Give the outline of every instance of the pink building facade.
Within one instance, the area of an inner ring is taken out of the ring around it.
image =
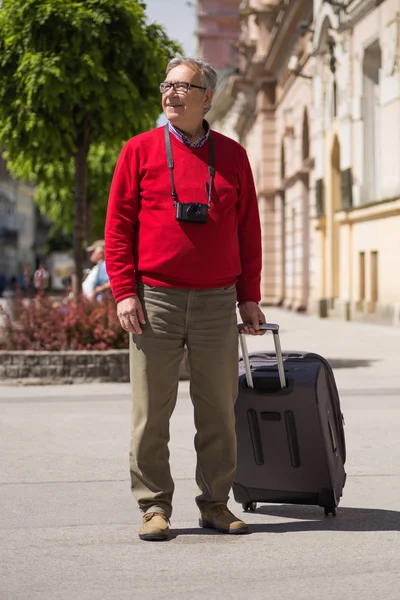
[[[301,32],[299,23],[305,23],[307,31],[312,24],[313,0],[291,0],[283,4],[278,0],[241,0],[239,10],[240,35],[238,40],[236,60],[232,67],[230,76],[221,81],[212,107],[207,117],[213,128],[234,139],[245,147],[252,167],[258,198],[262,229],[263,263],[261,290],[263,303],[283,306],[299,311],[307,310],[310,287],[312,232],[310,221],[314,200],[312,170],[314,161],[310,130],[313,122],[312,104],[313,92],[310,68],[309,31]],[[296,72],[302,69],[302,78]],[[294,70],[288,67],[295,62]]]
[[[238,39],[239,33],[239,10],[240,0],[198,0],[197,5],[198,28],[196,32],[198,43],[197,54],[209,60],[217,69],[224,69],[228,67],[232,64],[232,58],[235,51],[233,46]]]

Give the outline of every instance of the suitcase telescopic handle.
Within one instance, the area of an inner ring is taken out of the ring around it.
[[[280,382],[282,389],[286,387],[286,380],[282,353],[279,334],[279,325],[270,323],[263,323],[259,325],[261,330],[272,331],[275,348]],[[243,332],[243,328],[248,324],[242,323],[238,325],[240,343],[245,370],[247,383],[250,388],[254,388],[253,378],[252,378],[250,362],[245,334]]]

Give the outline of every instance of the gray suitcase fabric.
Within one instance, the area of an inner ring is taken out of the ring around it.
[[[275,353],[251,353],[250,362],[255,389],[247,388],[243,362],[239,361],[239,394],[235,409],[238,444],[238,463],[233,488],[235,499],[240,503],[265,502],[316,504],[332,510],[339,503],[346,477],[344,466],[346,458],[346,450],[342,416],[338,394],[332,370],[328,362],[317,354],[298,352],[287,352],[283,354],[287,388],[280,389]]]

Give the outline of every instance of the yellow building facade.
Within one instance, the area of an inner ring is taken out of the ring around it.
[[[398,275],[400,268],[400,256],[397,248],[400,237],[400,83],[399,42],[400,0],[362,1],[348,2],[346,10],[338,10],[326,3],[317,3],[314,19],[314,96],[315,118],[314,145],[316,156],[315,172],[318,214],[315,220],[318,269],[309,307],[325,316],[337,316],[346,319],[399,324],[400,285]],[[334,59],[333,71],[330,61]]]

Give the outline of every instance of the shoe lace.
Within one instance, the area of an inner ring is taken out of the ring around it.
[[[148,522],[149,521],[155,516],[160,516],[170,524],[170,520],[162,513],[152,512],[148,513],[145,513],[143,517],[144,522]]]

